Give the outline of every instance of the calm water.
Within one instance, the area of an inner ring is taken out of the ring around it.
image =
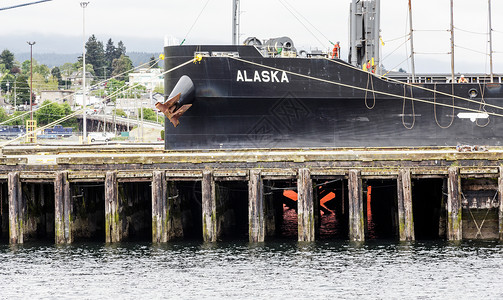
[[[423,298],[462,299],[503,299],[503,244],[494,242],[450,244],[441,242],[405,244],[377,242],[358,245],[342,242],[307,244],[278,242],[255,246],[243,242],[208,245],[200,243],[181,243],[159,246],[148,244],[123,244],[112,246],[100,244],[82,244],[58,247],[51,245],[27,245],[20,247],[0,246],[0,296],[4,299],[56,298],[60,299],[75,298],[152,299],[162,298],[195,299],[207,298],[318,299],[379,298],[384,299]]]

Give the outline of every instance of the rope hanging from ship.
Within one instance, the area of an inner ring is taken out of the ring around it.
[[[367,109],[371,110],[375,107],[376,101],[375,92],[373,82],[373,76],[371,76],[370,72],[368,73],[367,84],[365,94],[365,104],[367,108]],[[373,97],[373,102],[372,106],[369,106],[367,102],[367,97],[369,85],[369,81],[371,84],[372,91]]]
[[[383,76],[380,76],[373,74],[372,75],[380,78],[381,79],[409,86],[426,91],[433,92],[431,93],[435,92],[429,88],[423,87],[425,86],[415,85],[411,83],[399,81],[399,80]],[[469,102],[480,104],[480,102],[472,99],[470,99],[439,91],[436,92],[441,95]],[[323,58],[331,62],[338,64],[347,68],[351,68],[360,72],[366,72],[366,71],[351,65],[345,63],[340,61],[327,58]],[[503,111],[503,107],[487,103],[485,103],[485,106],[492,107]],[[470,111],[476,111],[475,109]],[[402,96],[397,96],[400,97]]]
[[[484,98],[486,85],[482,88],[482,86],[480,82],[479,83],[479,89],[481,92],[481,100],[479,108],[480,111],[482,112],[482,111],[487,114],[488,113],[486,109],[485,110],[486,103]],[[490,122],[490,119],[488,115],[487,119],[487,123],[485,125],[481,125],[478,123],[479,121],[477,117],[476,121],[477,122],[475,122],[478,127],[483,127],[481,128],[488,126]]]
[[[250,61],[235,57],[230,58],[244,63],[245,63],[277,71],[304,78],[318,81],[331,84],[362,91],[367,91],[367,89],[362,87],[356,86],[328,80],[314,77],[274,67]],[[428,100],[403,96],[380,91],[375,91],[375,93],[386,96],[402,99],[412,100],[433,105],[434,103]],[[479,113],[480,110],[464,107],[458,106],[454,106],[454,108],[465,111]],[[450,97],[458,98],[470,102],[474,102],[480,105],[480,102],[463,98],[458,96],[446,94],[448,93],[438,92],[440,94],[444,94]],[[416,88],[421,88],[428,91],[433,92],[431,89],[426,88],[409,84],[404,82],[396,81],[404,85]],[[487,114],[499,117],[503,117],[503,114],[492,112],[487,112]],[[503,108],[498,106],[485,103],[486,106],[494,107],[498,109],[503,110]],[[441,103],[437,103],[440,106],[451,107],[453,106]],[[345,64],[343,65],[346,67],[348,66]]]
[[[404,98],[403,96],[402,115],[402,123],[405,128],[409,130],[412,130],[415,124],[415,109],[414,104],[412,86],[410,89],[410,93],[411,97],[410,97],[412,109],[412,124],[410,127],[406,125],[405,119],[405,115],[406,97],[406,87],[404,84],[403,88]]]
[[[454,121],[455,106],[454,97],[451,97],[452,101],[452,107],[451,120],[448,126],[442,126],[438,120],[437,113],[436,93],[436,83],[434,83],[434,114],[436,125],[443,129],[447,129],[452,126],[452,125]],[[451,93],[454,94],[454,83],[451,83]]]

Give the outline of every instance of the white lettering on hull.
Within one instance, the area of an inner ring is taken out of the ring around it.
[[[250,73],[245,70],[238,70],[237,73],[236,82],[272,82],[285,83],[289,83],[289,79],[287,73],[283,71],[280,74],[280,71],[264,71],[260,72],[258,71],[254,71],[253,74]]]

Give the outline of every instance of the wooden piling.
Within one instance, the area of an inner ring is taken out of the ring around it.
[[[314,211],[313,192],[312,181],[311,177],[310,170],[306,168],[302,168],[298,170],[298,179],[297,181],[298,197],[297,205],[298,209],[298,241],[306,241],[308,242],[315,241],[315,228]]]
[[[106,243],[113,243],[120,242],[122,237],[121,235],[122,229],[122,221],[120,217],[120,209],[119,204],[117,174],[115,171],[106,172],[105,181],[105,227]]]
[[[213,174],[211,170],[204,170],[202,176],[202,214],[203,236],[203,240],[206,242],[217,242],[217,227],[216,204],[216,188],[214,179]]]
[[[12,172],[8,174],[8,186],[9,208],[9,235],[11,244],[22,244],[24,239],[23,230],[23,222],[24,210],[22,198],[22,192],[20,180],[19,172]]]
[[[498,187],[499,201],[499,237],[500,241],[503,241],[503,167],[500,166],[499,169]]]
[[[455,167],[448,168],[448,188],[447,211],[447,239],[451,241],[458,241],[462,239],[462,210],[460,192],[461,192],[459,176],[459,168]]]
[[[70,191],[70,184],[68,180],[68,172],[66,171],[56,173],[56,179],[54,183],[55,199],[55,244],[68,244],[73,242],[73,238],[72,229],[73,218],[71,215],[72,211],[72,207]]]
[[[415,239],[414,228],[413,214],[412,207],[412,193],[411,182],[410,169],[400,169],[397,182],[398,198],[398,208],[399,230],[399,235],[400,241],[411,241]]]
[[[166,191],[167,200],[166,203],[165,215],[167,236],[167,242],[175,238],[181,238],[184,236],[184,232],[182,216],[183,215],[182,208],[183,196],[180,192],[177,186],[175,181],[170,180],[166,177],[167,186]]]
[[[264,183],[264,205],[265,233],[265,237],[271,237],[276,236],[277,232],[277,227],[278,229],[277,223],[279,218],[278,215],[279,212],[282,213],[282,203],[276,202],[274,200],[274,196],[272,190],[274,187],[274,181],[269,181],[266,183]],[[265,186],[267,183],[269,187],[266,191]]]
[[[363,201],[361,171],[359,170],[350,170],[348,178],[349,204],[349,239],[352,241],[365,241],[364,222]]]
[[[167,222],[166,218],[167,214],[167,182],[166,177],[164,171],[153,171],[152,188],[152,238],[153,242],[160,243],[168,241],[167,226]]]
[[[256,169],[251,169],[249,175],[249,198],[248,202],[249,229],[249,240],[251,243],[264,242],[265,232],[265,209],[263,186],[263,181],[261,177],[261,171]]]

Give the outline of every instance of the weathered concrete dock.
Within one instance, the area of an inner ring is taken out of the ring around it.
[[[313,241],[320,238],[347,239],[355,241],[377,238],[402,240],[431,239],[445,239],[455,241],[465,239],[503,239],[503,148],[490,148],[481,152],[458,152],[455,148],[415,149],[345,149],[164,151],[161,146],[88,145],[84,146],[10,146],[2,149],[0,172],[1,236],[5,242],[16,244],[39,239],[53,239],[57,244],[89,239],[108,242],[141,239],[163,242],[183,238],[214,242],[224,239],[248,239],[252,242],[260,242],[275,237],[292,237],[292,232],[298,241]]]

